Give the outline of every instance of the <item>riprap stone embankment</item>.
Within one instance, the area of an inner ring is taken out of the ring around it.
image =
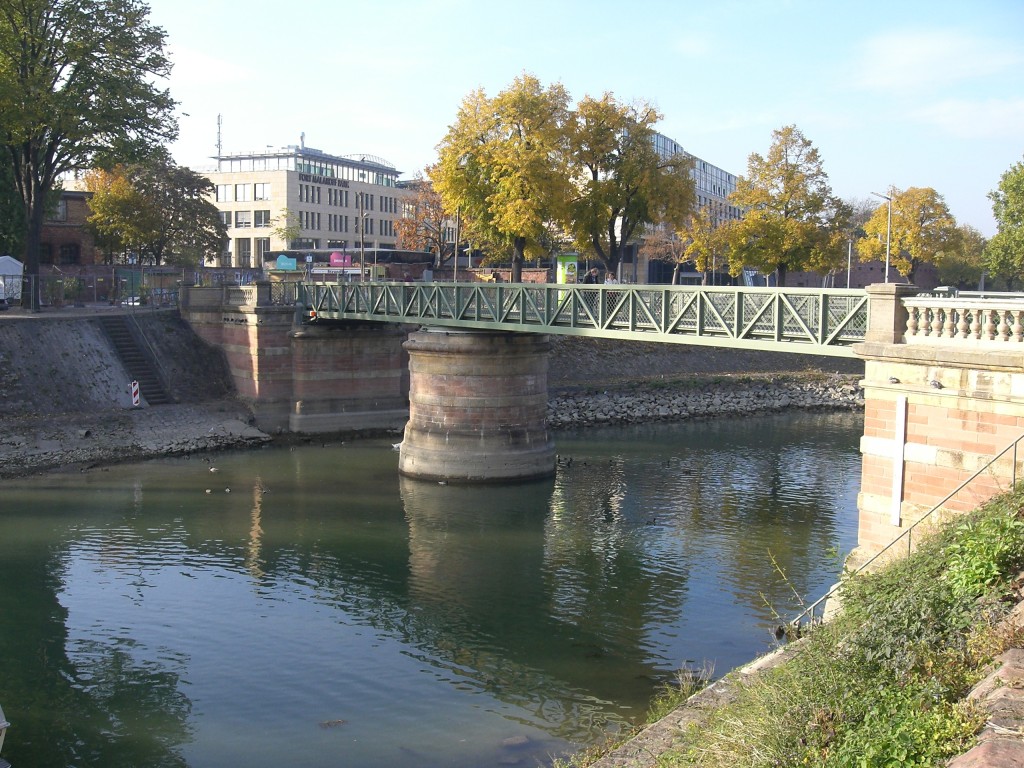
[[[663,385],[641,384],[634,388],[562,392],[549,399],[548,417],[551,428],[672,421],[730,415],[735,416],[793,408],[810,409],[858,409],[863,407],[863,392],[855,377],[839,375],[815,378],[797,375],[793,378],[774,376],[767,378],[731,378],[690,385]]]

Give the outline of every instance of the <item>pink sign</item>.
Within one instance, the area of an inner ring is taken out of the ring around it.
[[[352,258],[351,254],[335,252],[332,252],[329,257],[330,266],[350,267],[352,263]]]

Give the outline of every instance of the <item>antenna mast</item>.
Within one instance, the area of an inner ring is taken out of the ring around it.
[[[218,114],[217,119],[217,139],[216,143],[218,159],[219,159],[222,153],[222,140],[221,136],[222,116],[221,114]]]

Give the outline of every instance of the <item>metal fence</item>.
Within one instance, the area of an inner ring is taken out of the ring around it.
[[[10,306],[16,306],[38,286],[39,308],[79,307],[103,305],[112,306],[162,308],[177,306],[181,281],[179,273],[132,273],[132,277],[127,277],[122,273],[112,272],[105,275],[90,274],[82,275],[0,275],[0,297]]]

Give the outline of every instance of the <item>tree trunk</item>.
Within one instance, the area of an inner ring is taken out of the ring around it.
[[[786,283],[787,268],[785,264],[779,263],[776,268],[777,280],[777,287],[785,287]]]
[[[23,268],[22,307],[33,312],[39,311],[41,290],[40,281],[40,253],[41,234],[45,213],[45,205],[46,195],[42,189],[35,189],[32,195],[32,204],[28,214],[28,230],[26,234],[24,267]]]
[[[525,259],[524,253],[526,241],[526,237],[515,237],[513,243],[513,251],[510,281],[514,283],[522,283],[522,270]]]

